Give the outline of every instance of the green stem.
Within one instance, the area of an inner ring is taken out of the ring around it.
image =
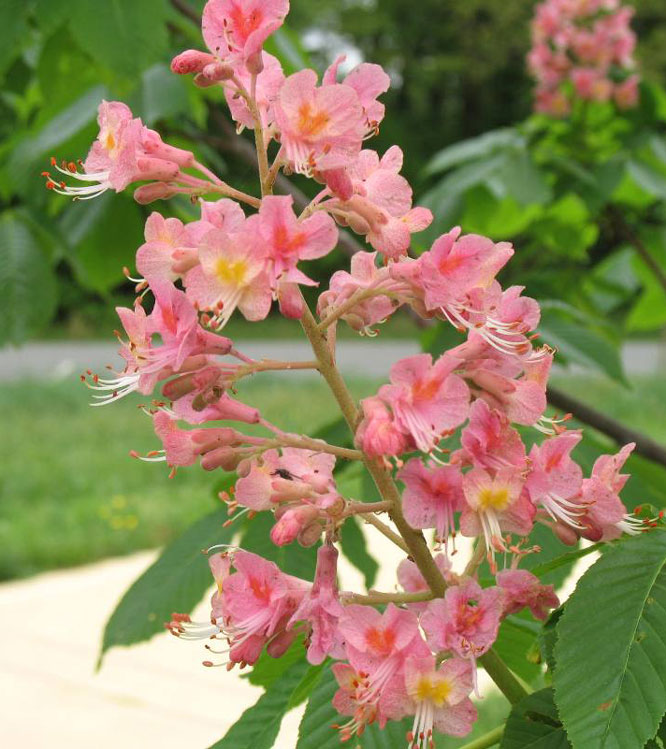
[[[405,542],[411,556],[436,597],[442,597],[446,589],[446,583],[429,550],[423,534],[413,529],[407,522],[402,511],[400,495],[390,473],[380,461],[366,456],[364,460],[366,467],[373,479],[382,498],[391,502],[392,508],[388,513]],[[320,371],[326,380],[353,434],[355,434],[359,420],[359,412],[342,376],[336,366],[324,332],[320,331],[310,310],[304,300],[304,312],[300,322],[310,342],[319,364]]]
[[[501,725],[480,737],[459,747],[459,749],[486,749],[499,743],[504,732],[504,725]]]
[[[480,663],[511,704],[516,704],[530,694],[520,681],[507,666],[492,647],[488,652],[478,658]]]

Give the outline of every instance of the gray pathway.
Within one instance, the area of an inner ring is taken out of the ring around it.
[[[106,365],[121,366],[121,361],[116,353],[117,344],[102,342],[77,342],[55,341],[51,342],[33,342],[19,348],[8,347],[0,350],[0,380],[9,381],[23,378],[44,379],[64,379],[89,369],[102,373]],[[392,340],[363,339],[356,341],[341,341],[338,346],[338,362],[345,375],[378,378],[386,377],[392,363],[399,359],[419,352],[419,342],[406,340]],[[626,370],[631,374],[649,374],[662,371],[666,365],[666,345],[653,342],[632,342],[624,345],[622,356]],[[287,360],[302,360],[311,358],[311,352],[306,341],[275,340],[236,342],[237,348],[252,358],[271,358]]]

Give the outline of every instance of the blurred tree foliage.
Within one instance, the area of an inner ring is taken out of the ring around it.
[[[85,203],[73,203],[46,193],[40,174],[52,154],[67,159],[83,157],[96,133],[95,112],[101,98],[125,100],[150,126],[159,127],[174,143],[193,148],[222,174],[253,189],[254,169],[224,147],[230,140],[211,119],[211,109],[225,110],[219,91],[199,90],[168,72],[169,58],[186,47],[202,47],[199,29],[182,9],[200,13],[204,0],[4,0],[0,5],[0,75],[3,79],[0,108],[0,315],[7,321],[0,340],[20,341],[46,325],[55,312],[61,319],[72,319],[72,309],[97,321],[100,308],[109,309],[109,296],[130,293],[119,269],[131,263],[148,209],[135,205],[129,195],[108,196]],[[533,3],[525,0],[424,0],[416,6],[403,0],[293,0],[288,26],[272,40],[271,51],[280,57],[288,73],[308,60],[321,70],[341,51],[348,50],[350,61],[362,58],[382,63],[393,76],[393,88],[385,98],[389,114],[373,147],[382,150],[396,142],[406,150],[406,173],[419,191],[424,164],[444,145],[521,119],[529,111],[531,85],[524,68]],[[640,0],[636,27],[641,35],[641,59],[649,74],[663,76],[666,71],[666,6],[662,0]],[[187,202],[172,203],[182,217],[193,211]],[[319,276],[330,271],[329,258],[319,267]],[[39,310],[26,311],[38,298]]]

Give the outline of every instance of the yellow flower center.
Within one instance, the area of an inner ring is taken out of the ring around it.
[[[430,700],[440,708],[446,702],[451,692],[451,684],[447,681],[443,679],[434,679],[429,676],[422,676],[419,681],[415,693],[414,698],[418,701]]]
[[[509,500],[509,492],[507,487],[492,487],[488,488],[482,489],[480,493],[479,500],[480,505],[483,510],[492,509],[500,511],[504,510],[508,504]]]
[[[245,283],[248,267],[246,261],[242,260],[229,260],[222,258],[217,261],[216,270],[216,274],[220,282],[240,287]]]

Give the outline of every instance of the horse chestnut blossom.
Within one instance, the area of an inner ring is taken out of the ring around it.
[[[639,77],[635,72],[633,54],[637,38],[629,26],[634,10],[629,6],[621,5],[619,0],[589,0],[585,2],[572,2],[568,0],[546,0],[537,6],[532,26],[532,47],[527,58],[530,71],[537,83],[535,98],[535,110],[559,117],[569,114],[574,100],[606,102],[612,99],[620,110],[637,106]]]
[[[493,649],[504,619],[525,610],[541,621],[559,604],[555,591],[519,565],[527,554],[540,553],[530,536],[536,523],[547,527],[564,544],[615,539],[651,526],[628,512],[620,496],[629,474],[621,473],[634,445],[598,458],[587,478],[575,455],[584,434],[548,412],[546,391],[554,350],[534,342],[541,310],[520,286],[503,287],[499,274],[515,253],[511,244],[452,228],[420,254],[411,251],[411,236],[431,223],[432,213],[413,204],[413,190],[401,173],[403,152],[395,145],[381,155],[363,146],[386,118],[381,97],[391,82],[380,66],[364,62],[341,78],[339,57],[319,80],[314,70],[302,70],[285,77],[280,62],[262,47],[286,17],[288,0],[209,0],[203,10],[203,50],[186,50],[171,62],[175,74],[193,74],[196,85],[217,87],[239,129],[254,130],[259,180],[256,194],[245,193],[224,182],[190,152],[167,145],[120,101],[100,103],[100,131],[81,170],[73,163],[57,168],[84,185],[74,188],[47,175],[47,187],[82,200],[143,181],[133,195],[140,204],[185,194],[200,211],[189,221],[151,212],[136,256],[135,305],[119,309],[122,370],[101,378],[89,371],[82,379],[95,391],[95,405],[107,405],[136,391],[148,399],[141,408],[152,421],[158,448],[138,458],[182,469],[196,467],[235,479],[219,497],[227,506],[229,532],[250,528],[260,513],[271,520],[259,547],[301,545],[316,563],[313,581],[293,577],[249,548],[220,544],[207,551],[215,588],[208,622],[191,622],[188,612],[175,613],[166,627],[181,639],[203,639],[212,655],[206,666],[253,666],[260,658],[299,653],[337,685],[332,701],[341,740],[359,736],[370,726],[408,719],[404,745],[413,749],[433,748],[438,733],[461,737],[471,730],[477,715],[469,693],[478,692],[477,663],[513,696],[524,689]],[[567,76],[583,97],[614,96],[626,106],[633,98],[631,77],[609,83],[611,68],[630,69],[633,44],[628,12],[612,0],[549,0],[538,9],[532,60],[550,97]],[[336,365],[336,334],[339,323],[370,336],[401,307],[424,319],[453,326],[461,338],[450,350],[409,356],[392,364],[388,382],[357,404]],[[351,432],[345,444],[286,431],[246,400],[245,381],[264,372],[316,371],[326,382]],[[400,549],[393,591],[341,591],[337,564],[345,526],[356,515]],[[312,359],[297,361],[249,357],[219,330],[240,314],[253,323],[266,319],[277,300],[277,311],[301,327],[312,347]],[[374,251],[359,251],[319,289],[302,265],[335,252],[341,226],[364,238]],[[308,203],[271,193],[279,172],[311,176],[317,184]],[[379,496],[349,496],[349,482],[339,480],[350,463],[369,471]],[[471,539],[471,553],[465,561],[453,540],[458,533]],[[319,296],[314,313],[300,291],[304,284]],[[251,546],[250,534],[235,542]]]

